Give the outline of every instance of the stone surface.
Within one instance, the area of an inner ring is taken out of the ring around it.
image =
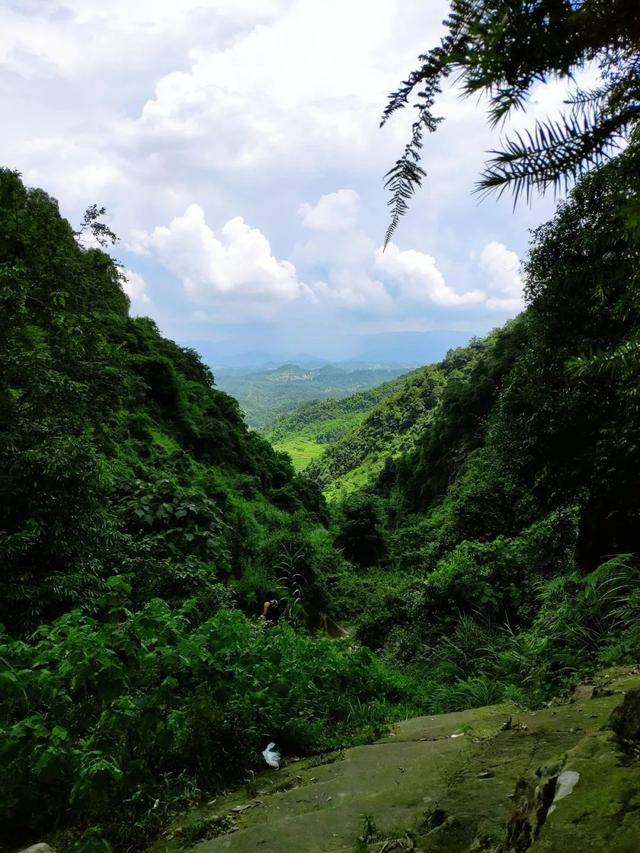
[[[595,684],[580,684],[575,689],[573,696],[574,702],[584,702],[593,698],[595,691]]]
[[[623,701],[612,713],[611,722],[612,727],[620,743],[627,752],[634,753],[640,745],[640,690],[631,690],[625,694]]]
[[[184,816],[151,850],[158,853],[187,849],[195,853],[307,853],[337,851],[411,849],[431,853],[461,853],[468,850],[519,853],[538,851],[636,853],[640,848],[640,767],[621,754],[612,732],[605,728],[612,710],[622,702],[624,692],[640,686],[640,676],[619,670],[608,673],[590,699],[525,714],[512,707],[498,706],[408,720],[394,726],[387,737],[375,743],[285,765],[282,769],[257,775],[251,793],[237,789]],[[554,801],[559,790],[566,793]]]
[[[18,853],[55,853],[55,850],[48,843],[41,842],[23,849]]]

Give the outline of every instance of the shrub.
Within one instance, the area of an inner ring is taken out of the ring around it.
[[[261,766],[260,750],[274,739],[286,754],[333,748],[357,736],[378,734],[382,724],[404,713],[409,689],[405,679],[386,670],[368,651],[335,641],[311,639],[284,625],[270,630],[235,611],[223,610],[205,622],[194,622],[190,602],[175,610],[157,598],[135,613],[127,609],[128,585],[122,578],[114,578],[102,604],[109,609],[105,622],[74,610],[39,630],[31,643],[1,636],[0,653],[3,663],[0,709],[0,796],[2,825],[14,835],[5,842],[17,841],[21,833],[50,829],[54,820],[80,827],[101,827],[113,844],[133,841],[151,832],[178,800],[227,783],[246,768]]]

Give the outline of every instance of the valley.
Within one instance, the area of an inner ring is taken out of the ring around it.
[[[490,0],[225,3],[207,0],[144,4],[0,3],[5,130],[0,139],[0,390],[0,853],[391,853],[638,853],[640,841],[640,6],[636,0]]]
[[[287,414],[303,403],[327,399],[339,400],[393,379],[407,371],[406,367],[348,363],[344,365],[328,364],[317,367],[301,367],[296,364],[285,364],[275,368],[221,368],[216,371],[216,383],[219,388],[237,399],[251,428],[263,432],[269,429],[278,418]]]

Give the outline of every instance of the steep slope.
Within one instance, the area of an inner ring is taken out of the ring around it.
[[[101,251],[79,249],[69,224],[60,218],[55,203],[41,191],[26,192],[15,175],[3,171],[0,184],[0,256],[4,277],[0,342],[4,367],[0,381],[3,440],[0,449],[0,528],[3,532],[4,573],[0,582],[0,618],[13,628],[71,606],[80,596],[98,594],[105,564],[118,564],[123,550],[137,537],[155,536],[159,562],[178,547],[179,534],[171,525],[182,518],[182,528],[194,526],[191,558],[203,564],[215,563],[215,577],[240,576],[252,560],[237,536],[252,516],[262,515],[261,528],[278,527],[277,514],[297,510],[323,516],[322,500],[262,438],[246,429],[236,401],[213,387],[213,377],[195,353],[161,337],[151,320],[130,317],[117,266]],[[220,510],[228,515],[221,525]],[[157,537],[167,536],[161,548]],[[209,525],[211,541],[204,534]]]
[[[312,461],[322,454],[334,443],[356,428],[379,402],[390,396],[403,386],[406,378],[400,377],[377,387],[353,395],[341,400],[330,399],[316,401],[301,405],[289,414],[278,419],[264,435],[276,449],[289,454],[297,471],[302,471]]]
[[[583,178],[552,219],[534,234],[525,273],[530,304],[522,315],[489,338],[466,373],[448,380],[432,419],[420,433],[414,449],[386,468],[375,483],[343,508],[337,540],[353,559],[366,548],[366,588],[354,613],[357,635],[372,647],[419,668],[430,689],[497,699],[515,690],[541,701],[552,691],[562,691],[583,670],[606,663],[634,661],[640,654],[640,560],[640,413],[637,390],[639,340],[638,303],[640,264],[639,196],[640,150],[633,145],[617,160]]]
[[[383,386],[366,400],[372,403],[349,419],[334,423],[322,421],[324,413],[320,408],[297,413],[281,426],[281,432],[270,433],[269,437],[279,449],[299,448],[316,457],[305,469],[306,475],[320,486],[328,499],[342,498],[354,491],[374,482],[377,476],[401,454],[410,452],[433,418],[445,387],[467,374],[485,345],[476,340],[467,347],[452,351],[442,363],[422,368]],[[345,408],[359,407],[362,397],[345,400]]]

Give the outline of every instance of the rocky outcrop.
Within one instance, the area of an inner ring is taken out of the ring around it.
[[[554,801],[559,775],[558,769],[556,765],[552,769],[538,768],[532,779],[522,778],[518,781],[515,791],[516,809],[507,824],[507,838],[501,849],[501,853],[524,853],[531,848],[533,843],[538,837]]]
[[[622,703],[612,712],[611,725],[617,740],[622,749],[636,760],[640,759],[640,689],[627,692]]]
[[[585,690],[576,692],[573,702],[523,714],[514,707],[498,706],[407,720],[393,727],[388,736],[378,742],[303,761],[290,760],[279,770],[256,777],[250,791],[236,790],[183,817],[153,849],[154,853],[191,849],[200,853],[255,853],[295,853],[410,850],[440,853],[483,851],[494,853],[592,853],[636,853],[640,847],[640,765],[621,753],[617,738],[634,739],[635,700],[627,697],[640,686],[640,675],[625,671],[610,672]],[[622,736],[609,727],[610,712],[620,706],[614,717]],[[363,833],[363,823],[376,829]]]

